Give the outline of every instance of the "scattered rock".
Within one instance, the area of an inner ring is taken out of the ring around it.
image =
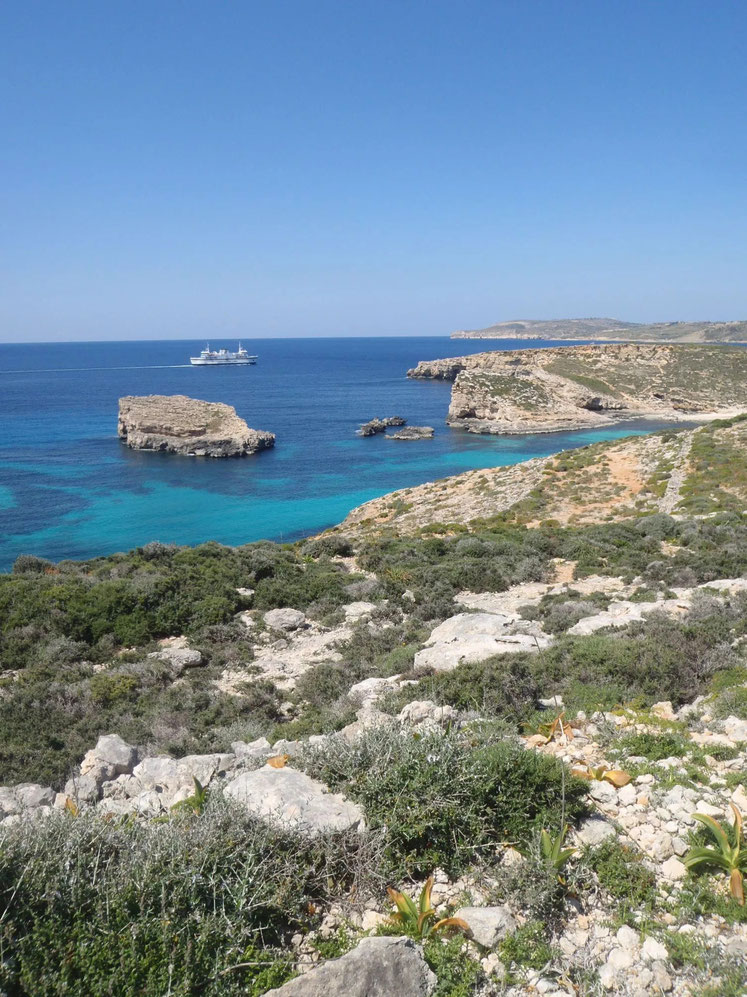
[[[356,601],[343,607],[346,620],[353,621],[363,619],[370,616],[377,607],[374,603],[363,601]]]
[[[673,856],[662,863],[661,872],[665,879],[674,882],[681,880],[685,877],[687,870],[683,863],[677,858]]]
[[[666,961],[668,958],[668,951],[665,945],[654,938],[650,936],[644,940],[642,948],[642,954],[644,958],[649,961]]]
[[[540,637],[511,633],[516,618],[505,614],[463,613],[450,618],[435,628],[426,642],[426,647],[415,655],[414,664],[415,672],[452,670],[461,663],[482,661],[492,656],[520,651],[536,651],[549,644],[549,638],[545,635]]]
[[[388,434],[386,438],[393,440],[416,440],[433,438],[434,434],[434,428],[427,426],[411,426],[403,428],[392,434]]]
[[[203,656],[199,650],[188,647],[186,638],[180,637],[165,640],[161,642],[161,650],[149,653],[148,657],[163,661],[169,665],[174,676],[179,677],[187,668],[200,667],[204,662]]]
[[[516,922],[508,907],[504,906],[495,906],[491,907],[463,907],[456,912],[455,916],[461,918],[469,925],[471,936],[477,943],[487,948],[492,948],[510,934],[514,933],[516,929]]]
[[[603,817],[599,816],[592,816],[583,821],[576,831],[576,836],[580,843],[584,845],[594,846],[600,844],[608,838],[616,836],[616,832],[612,823]]]
[[[304,613],[298,610],[290,608],[273,609],[265,613],[263,618],[266,625],[271,629],[289,631],[295,630],[305,625],[306,621],[306,617]]]
[[[406,420],[398,416],[393,416],[382,419],[378,418],[374,418],[368,422],[361,425],[357,434],[365,437],[371,436],[385,432],[388,427],[400,427],[406,425]]]

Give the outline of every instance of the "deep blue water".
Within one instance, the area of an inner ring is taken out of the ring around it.
[[[408,380],[404,373],[422,359],[528,346],[520,341],[486,342],[427,338],[255,340],[244,345],[260,355],[257,367],[192,368],[187,359],[205,344],[185,341],[0,345],[0,569],[6,570],[20,552],[51,558],[86,558],[125,549],[154,540],[190,544],[212,539],[235,545],[262,538],[291,540],[337,523],[356,505],[392,490],[475,468],[516,462],[585,443],[652,429],[653,423],[620,424],[604,431],[492,438],[451,430],[445,424],[451,384]],[[246,459],[214,460],[128,450],[117,438],[117,402],[122,394],[177,393],[232,404],[250,426],[277,433],[276,449]],[[372,417],[401,414],[411,423],[435,426],[435,439],[408,443],[355,436],[356,426]],[[531,346],[557,345],[536,340]]]

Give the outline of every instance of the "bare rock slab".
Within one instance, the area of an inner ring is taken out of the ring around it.
[[[370,937],[362,940],[355,949],[338,959],[329,961],[302,976],[268,992],[266,997],[429,997],[435,991],[437,979],[425,962],[420,949],[411,939],[403,937]]]
[[[237,414],[232,406],[195,399],[182,395],[151,395],[147,396],[126,396],[119,399],[118,436],[132,449],[164,451],[192,456],[227,457],[246,456],[274,446],[275,436],[269,432],[251,429]]]
[[[346,830],[355,828],[362,830],[365,826],[363,810],[340,794],[331,793],[322,783],[312,779],[304,773],[288,767],[278,768],[267,765],[256,770],[243,773],[226,785],[225,794],[246,806],[249,811],[265,819],[277,819],[282,823],[294,825],[311,834]]]
[[[493,656],[521,651],[536,651],[549,643],[549,638],[511,632],[515,625],[515,619],[512,615],[481,613],[462,613],[448,619],[433,630],[424,649],[415,655],[414,668],[415,672],[452,670],[462,663],[483,661]]]

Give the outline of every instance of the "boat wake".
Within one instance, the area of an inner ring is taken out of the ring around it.
[[[127,370],[150,369],[167,369],[190,368],[191,364],[173,364],[167,365],[136,365],[105,367],[60,368],[41,369],[9,370],[0,370],[0,374],[20,374],[53,373],[91,371]]]

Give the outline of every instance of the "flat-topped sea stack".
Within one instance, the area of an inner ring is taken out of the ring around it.
[[[236,413],[234,407],[221,403],[209,402],[182,395],[151,395],[147,396],[126,396],[119,400],[118,435],[132,449],[162,451],[192,456],[225,457],[246,456],[274,446],[276,436],[269,432],[251,429]]]
[[[478,433],[537,433],[600,427],[615,421],[634,418],[681,419],[733,414],[746,408],[747,350],[738,346],[637,344],[630,343],[486,352],[463,357],[421,362],[407,376],[454,381],[447,420],[450,425]]]

